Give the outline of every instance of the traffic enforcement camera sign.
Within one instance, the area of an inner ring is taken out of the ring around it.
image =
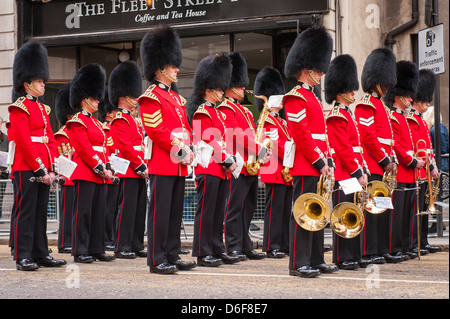
[[[435,26],[418,31],[418,61],[419,69],[429,69],[433,70],[437,74],[441,74],[445,72],[444,49],[444,27],[443,23],[442,23]]]

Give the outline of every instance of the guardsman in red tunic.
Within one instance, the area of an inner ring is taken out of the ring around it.
[[[320,175],[327,176],[331,169],[328,160],[330,156],[327,140],[325,118],[322,105],[320,101],[313,91],[313,87],[320,84],[320,77],[327,72],[331,57],[333,45],[332,39],[324,27],[311,27],[298,35],[287,57],[285,67],[285,74],[287,78],[295,77],[299,84],[285,95],[283,102],[286,112],[288,125],[291,129],[294,142],[296,146],[294,165],[290,171],[294,179],[293,202],[304,193],[316,193]],[[289,274],[294,276],[309,277],[314,277],[324,273],[331,273],[338,270],[336,265],[327,265],[324,260],[324,230],[310,231],[299,226],[291,214],[290,225],[290,249]]]
[[[120,185],[109,180],[109,178],[106,182],[107,194],[105,217],[105,250],[110,251],[114,251],[115,246],[114,246],[116,230],[116,219],[118,212],[118,199],[120,191]],[[106,145],[109,155],[116,154],[116,150],[113,139],[110,132],[111,126],[111,122],[118,110],[118,108],[110,103],[108,91],[106,88],[104,101],[99,103],[98,110],[98,120],[102,123],[107,141]]]
[[[145,92],[138,100],[142,122],[146,133],[152,142],[152,154],[148,164],[148,170],[150,186],[150,194],[147,224],[148,244],[147,248],[148,254],[147,263],[152,273],[160,273],[169,274],[181,270],[187,270],[196,266],[195,261],[183,261],[179,256],[181,245],[180,235],[184,201],[185,179],[188,174],[188,167],[194,159],[194,154],[191,149],[192,133],[185,111],[185,99],[173,91],[182,59],[181,42],[176,32],[168,27],[157,27],[145,35],[141,43],[141,54],[145,78],[151,83]]]
[[[198,266],[215,267],[225,263],[230,264],[239,262],[239,257],[226,254],[223,239],[223,224],[226,200],[228,196],[230,173],[236,169],[237,165],[232,154],[227,152],[225,140],[225,121],[224,116],[215,104],[221,101],[230,79],[232,67],[228,56],[223,54],[206,57],[201,60],[195,72],[193,92],[189,98],[187,104],[188,116],[191,120],[194,133],[194,141],[199,152],[201,143],[205,143],[211,147],[213,152],[211,158],[208,163],[197,163],[194,169],[197,188],[197,205],[194,224],[194,232],[192,256],[197,257]]]
[[[418,81],[418,70],[416,65],[409,61],[399,61],[396,68],[397,76],[397,83],[395,87],[389,89],[384,99],[387,105],[393,109],[390,113],[390,118],[395,140],[394,149],[399,163],[396,178],[397,182],[397,186],[392,196],[394,209],[392,210],[390,220],[390,239],[389,244],[390,254],[401,257],[405,260],[412,258],[416,258],[417,254],[411,251],[411,225],[416,225],[416,216],[417,210],[415,203],[416,170],[420,170],[425,164],[424,160],[415,156],[413,142],[406,116],[413,98],[416,92]]]
[[[355,117],[357,121],[366,162],[370,171],[369,182],[376,180],[381,181],[385,172],[395,173],[397,166],[394,149],[394,138],[389,117],[389,110],[381,100],[389,87],[393,87],[397,81],[395,68],[396,58],[392,51],[384,48],[373,50],[367,58],[362,71],[361,84],[363,91],[367,93],[360,100],[355,107]],[[393,262],[398,261],[401,257],[389,255],[389,213],[372,214],[364,210],[365,226],[361,235],[362,244],[361,245],[363,259],[370,259],[371,263],[380,264],[385,263],[387,259]]]
[[[72,254],[76,263],[90,263],[95,260],[104,261],[112,261],[114,256],[105,254],[104,238],[106,192],[106,179],[113,179],[109,163],[106,145],[107,141],[102,125],[93,115],[97,110],[99,102],[104,98],[106,75],[102,66],[92,63],[84,66],[77,71],[70,85],[70,105],[77,112],[66,124],[71,145],[75,149],[73,160],[77,165],[72,175],[75,192],[72,229]]]
[[[336,182],[332,199],[334,207],[343,202],[347,202],[354,203],[354,193],[346,194],[341,190],[338,182],[352,178],[356,178],[362,187],[367,186],[368,182],[368,170],[364,158],[357,124],[349,107],[355,100],[355,93],[359,88],[359,84],[356,64],[353,58],[349,55],[338,55],[331,63],[325,79],[325,100],[331,105],[334,101],[334,105],[327,117],[327,131],[335,167],[334,174]],[[367,267],[367,261],[361,258],[360,240],[359,234],[346,239],[348,235],[333,233],[333,262],[341,269],[351,270],[361,267]],[[361,224],[356,226],[361,228]]]
[[[49,197],[50,185],[55,181],[55,175],[53,167],[56,154],[56,146],[48,115],[50,108],[37,100],[45,93],[45,86],[44,82],[48,80],[48,61],[47,50],[39,43],[33,41],[25,44],[18,51],[14,59],[13,70],[13,96],[19,96],[16,101],[8,107],[11,133],[14,138],[15,146],[15,154],[11,168],[13,172],[17,193],[15,197],[16,216],[14,222],[13,236],[14,258],[18,270],[30,271],[39,268],[39,266],[58,267],[67,263],[63,260],[56,260],[49,256],[47,234],[47,209]]]
[[[288,173],[290,168],[283,165],[285,158],[285,147],[287,142],[292,142],[290,130],[285,119],[285,112],[282,112],[283,106],[281,102],[285,91],[283,80],[279,71],[270,67],[265,67],[258,74],[255,80],[254,89],[254,93],[258,96],[262,95],[268,99],[268,110],[267,117],[264,124],[264,132],[265,136],[273,141],[273,152],[271,157],[268,162],[262,165],[260,173],[261,182],[265,183],[265,194],[266,202],[265,207],[263,241],[263,250],[266,254],[268,258],[284,258],[289,251],[289,221],[292,208],[292,193],[293,189],[292,177]],[[265,101],[257,98],[255,102],[257,109],[262,113]]]
[[[425,113],[433,99],[436,83],[436,76],[432,70],[428,69],[423,69],[419,71],[419,82],[412,106],[412,110],[408,113],[407,118],[413,140],[414,150],[415,154],[424,159],[428,157],[431,177],[433,179],[439,178],[439,171],[435,162],[434,157],[431,136],[426,122],[423,118],[423,113]],[[431,246],[428,241],[428,219],[429,215],[426,214],[419,217],[420,231],[420,239],[421,255],[425,255],[427,251],[431,253],[437,252],[443,249],[438,246]],[[425,203],[425,192],[429,188],[427,180],[426,168],[422,168],[419,172],[419,208],[416,210],[420,212],[426,211],[428,207]],[[418,246],[417,225],[411,225],[412,238],[411,245],[413,252],[418,252]],[[425,150],[427,154],[423,154],[420,150]]]
[[[120,183],[120,191],[118,201],[118,213],[116,226],[115,247],[115,257],[128,259],[137,257],[147,257],[147,253],[144,248],[144,237],[147,197],[146,180],[148,176],[147,166],[144,157],[144,132],[138,122],[131,114],[137,106],[137,99],[142,93],[142,77],[141,72],[134,61],[126,61],[115,67],[110,76],[108,86],[108,93],[111,104],[119,109],[111,123],[111,135],[117,150],[117,157],[128,160],[130,162],[125,173],[119,173]]]
[[[72,180],[66,176],[61,176],[60,174],[59,178],[62,182],[60,196],[60,213],[59,220],[58,243],[58,252],[63,253],[71,253],[72,247],[72,214],[74,198],[74,190]],[[57,156],[64,156],[71,160],[73,156],[73,150],[70,143],[69,138],[65,124],[76,112],[71,108],[69,100],[70,87],[70,83],[66,83],[57,94],[55,102],[56,116],[59,122],[62,126],[55,135],[57,150]]]
[[[233,66],[231,80],[225,93],[225,98],[218,108],[225,116],[226,135],[225,137],[227,146],[234,155],[238,152],[246,163],[250,155],[253,155],[260,159],[270,154],[266,148],[255,142],[255,123],[251,112],[246,108],[242,106],[239,102],[244,96],[244,90],[249,82],[247,68],[247,64],[243,56],[239,52],[235,52],[230,55],[231,62]],[[244,166],[240,175],[237,179],[233,176],[230,180],[230,186],[229,197],[227,201],[224,223],[225,245],[228,255],[237,256],[242,260],[249,258],[252,259],[260,259],[265,258],[265,254],[256,252],[253,248],[253,245],[249,235],[249,228],[257,203],[258,181],[258,175],[251,175]]]

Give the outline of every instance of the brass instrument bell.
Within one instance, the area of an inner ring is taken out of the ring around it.
[[[335,206],[332,213],[330,220],[330,224],[334,232],[339,236],[343,238],[353,238],[359,235],[364,227],[365,222],[363,213],[360,207],[353,203],[347,202],[343,202]]]

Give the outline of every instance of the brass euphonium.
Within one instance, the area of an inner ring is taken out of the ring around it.
[[[263,134],[264,124],[268,115],[268,100],[266,96],[260,95],[255,95],[252,91],[246,90],[246,92],[250,94],[256,98],[262,99],[264,102],[263,110],[261,111],[260,116],[258,120],[257,125],[255,136],[255,142],[259,143],[261,141]],[[248,160],[244,164],[247,170],[250,175],[255,175],[259,172],[262,160],[263,159],[256,158],[256,155],[249,155]],[[263,140],[262,145],[268,149],[273,149],[273,141],[268,137]]]
[[[318,231],[324,228],[330,220],[330,214],[331,210],[328,202],[334,186],[334,177],[331,168],[329,172],[325,177],[321,174],[317,187],[317,193],[305,193],[298,197],[294,204],[293,211],[293,216],[298,225],[304,229],[310,231]]]
[[[368,199],[366,199],[362,208],[372,214],[380,214],[386,211],[386,208],[376,208],[374,197],[391,197],[392,193],[389,187],[385,182],[381,181],[370,181],[363,191],[355,193],[355,202],[357,201],[357,197],[365,196]],[[364,192],[364,195],[360,194],[360,193]]]

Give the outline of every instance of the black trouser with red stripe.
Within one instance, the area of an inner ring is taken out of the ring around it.
[[[352,238],[343,238],[339,236],[334,232],[332,233],[333,239],[333,263],[341,263],[345,261],[356,261],[361,258],[361,241],[359,235]],[[341,186],[336,182],[333,193],[332,197],[333,207],[337,206],[340,203],[347,202],[354,203],[354,193],[346,195],[342,190],[336,190]]]
[[[106,202],[106,184],[97,183],[81,180],[74,180],[74,188],[75,192],[74,205],[72,220],[72,256],[101,254],[105,253],[104,244],[105,206]]]
[[[126,178],[122,177],[120,180],[120,191],[118,203],[119,212],[118,212],[116,226],[117,224],[117,233],[115,237],[115,252],[130,251],[137,252],[144,249],[144,235],[145,229],[146,207],[147,198],[146,181],[142,178]]]
[[[258,182],[258,176],[247,175],[241,174],[236,180],[233,176],[230,180],[230,193],[226,205],[226,209],[224,223],[225,242],[226,250],[229,253],[233,251],[248,252],[253,249],[253,244],[250,238],[249,231],[250,224],[257,204]]]
[[[291,213],[290,222],[290,228],[289,269],[297,269],[303,266],[313,266],[324,263],[324,252],[323,248],[324,244],[324,230],[314,231],[309,231],[304,229],[298,225]],[[293,203],[304,193],[317,193],[317,184],[319,180],[319,176],[294,176]]]
[[[116,221],[119,209],[118,206],[118,201],[120,190],[119,185],[111,184],[107,184],[106,189],[107,187],[107,196],[105,216],[105,245],[114,245],[117,226],[116,228]]]
[[[181,246],[180,234],[184,203],[185,177],[180,176],[150,175],[149,179],[150,185],[150,193],[147,223],[147,241],[148,245],[147,252],[147,266],[156,266],[164,262],[173,262],[180,259],[179,254]]]
[[[58,249],[72,247],[72,215],[74,199],[75,195],[73,185],[62,185],[60,192],[60,214],[59,219],[58,242]]]
[[[428,228],[429,216],[428,214],[417,216],[416,214],[419,212],[425,212],[428,208],[428,204],[425,203],[425,194],[429,187],[427,182],[419,183],[420,190],[419,188],[418,201],[417,203],[417,193],[415,193],[413,204],[414,208],[412,211],[412,215],[410,219],[410,230],[412,235],[409,249],[418,248],[417,223],[417,218],[419,218],[420,240],[420,245],[421,249],[428,245],[429,245],[428,238]],[[416,208],[418,204],[419,209]]]
[[[415,190],[404,190],[407,189],[415,188],[415,183],[397,183],[397,189],[393,193],[392,199],[394,208],[391,212],[390,219],[390,227],[389,231],[390,235],[390,252],[391,254],[411,249],[411,231],[410,226],[413,218],[412,214],[414,207],[413,203]]]
[[[18,195],[19,195],[17,183],[15,178],[11,178],[11,179],[13,186],[14,199],[10,220],[10,229],[9,244],[9,248],[10,246],[12,250],[14,246],[14,236],[15,222],[17,214],[17,211],[16,204],[18,201]]]
[[[288,185],[275,183],[265,183],[265,196],[266,200],[264,220],[263,251],[268,252],[277,249],[285,252],[289,252],[289,221],[292,209],[292,199],[293,189],[292,185]]]
[[[16,213],[13,232],[14,259],[18,260],[26,258],[38,258],[48,256],[48,242],[46,233],[47,227],[47,214],[50,186],[40,182],[30,182],[30,178],[35,176],[34,172],[30,171],[17,171],[13,173],[16,185],[17,196],[15,198],[15,203]]]
[[[203,257],[209,255],[217,255],[225,252],[225,247],[223,241],[223,223],[225,211],[225,204],[228,197],[229,187],[229,181],[213,175],[202,174],[195,177],[197,188],[197,204],[194,225],[194,232],[192,256],[197,257]]]
[[[387,210],[382,213],[378,214],[373,214],[368,212],[364,209],[365,226],[361,234],[360,233],[362,254],[364,256],[376,255],[380,255],[389,253],[389,219],[391,214],[391,210]],[[381,181],[383,176],[381,175],[373,174],[367,178],[369,182],[376,180]]]

